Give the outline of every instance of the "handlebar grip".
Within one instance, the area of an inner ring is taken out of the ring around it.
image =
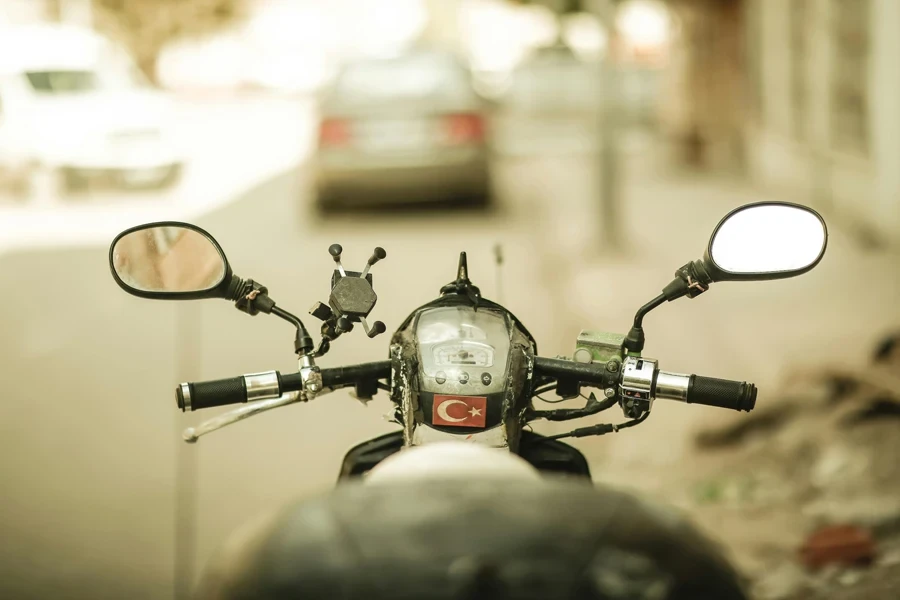
[[[275,398],[281,396],[282,384],[282,376],[276,371],[270,371],[211,381],[191,383],[182,383],[176,389],[176,398],[178,407],[183,411],[191,411],[270,398]]]
[[[751,383],[691,375],[686,396],[686,402],[731,409],[750,412],[755,406],[757,395],[757,387]]]

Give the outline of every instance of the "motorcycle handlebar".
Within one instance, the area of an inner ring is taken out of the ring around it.
[[[574,362],[569,360],[547,358],[534,356],[534,369],[537,374],[553,377],[558,379],[562,377],[577,378],[581,383],[602,385],[606,383],[610,377],[617,377],[616,375],[612,375],[605,369],[604,365]]]
[[[383,379],[391,378],[391,360],[384,360],[370,363],[366,363],[342,367],[322,369],[321,371],[323,387],[337,387],[347,385],[352,385],[362,380]]]
[[[266,399],[277,398],[286,393],[303,390],[304,384],[301,372],[281,375],[277,370],[217,380],[180,384],[176,389],[177,406],[183,411],[190,411]],[[321,370],[322,386],[328,388],[354,384],[361,380],[390,378],[392,363],[388,360]]]
[[[302,390],[304,385],[301,373],[281,375],[277,370],[211,381],[180,384],[176,389],[177,405],[183,412],[279,397],[284,393]],[[751,383],[719,379],[695,375],[685,375],[657,370],[651,383],[651,397],[661,398],[749,412],[755,407],[757,388]],[[618,374],[610,373],[604,366],[579,363],[565,360],[535,357],[535,370],[541,374],[557,378],[573,377],[586,384],[609,385],[611,378],[618,379]],[[331,388],[354,384],[362,380],[383,379],[391,377],[391,360],[320,370],[323,388]]]
[[[758,389],[752,383],[719,379],[695,375],[684,375],[656,369],[652,376],[647,372],[646,387],[651,397],[750,412],[755,406]],[[584,384],[602,386],[614,385],[619,386],[623,384],[622,374],[618,372],[610,373],[605,364],[581,363],[566,360],[535,357],[534,363],[535,373],[556,378],[573,378]]]

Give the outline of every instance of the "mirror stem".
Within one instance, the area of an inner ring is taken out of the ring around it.
[[[692,298],[706,291],[712,279],[702,261],[693,261],[685,265],[676,271],[676,277],[663,290],[661,294],[640,308],[635,315],[633,326],[627,335],[622,346],[631,354],[639,356],[643,349],[645,340],[642,324],[642,320],[647,313],[668,301],[672,301],[685,296]]]
[[[642,327],[642,321],[645,315],[649,312],[667,301],[667,297],[663,294],[661,294],[640,308],[635,315],[633,327],[639,329]]]
[[[271,310],[271,314],[275,315],[295,325],[296,329],[296,335],[294,344],[296,353],[302,356],[312,351],[314,346],[313,341],[309,333],[300,319],[294,315],[274,305]]]
[[[645,342],[645,338],[642,326],[642,321],[645,315],[668,300],[666,294],[661,294],[640,308],[635,315],[633,325],[631,329],[624,340],[623,345],[629,353],[638,355],[642,352]]]

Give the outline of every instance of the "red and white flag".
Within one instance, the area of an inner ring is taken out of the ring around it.
[[[435,425],[465,427],[486,427],[486,416],[487,398],[476,396],[434,395],[432,422]]]

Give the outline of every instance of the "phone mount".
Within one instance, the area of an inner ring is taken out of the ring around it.
[[[339,244],[334,244],[329,247],[329,252],[337,266],[332,276],[330,297],[327,305],[318,301],[309,313],[322,321],[322,341],[314,355],[319,356],[327,352],[330,342],[353,329],[355,323],[361,323],[367,336],[372,338],[386,331],[385,323],[376,320],[370,327],[366,319],[374,307],[377,300],[372,284],[371,267],[387,256],[384,248],[376,247],[363,270],[359,272],[345,270],[341,262],[342,248]]]

